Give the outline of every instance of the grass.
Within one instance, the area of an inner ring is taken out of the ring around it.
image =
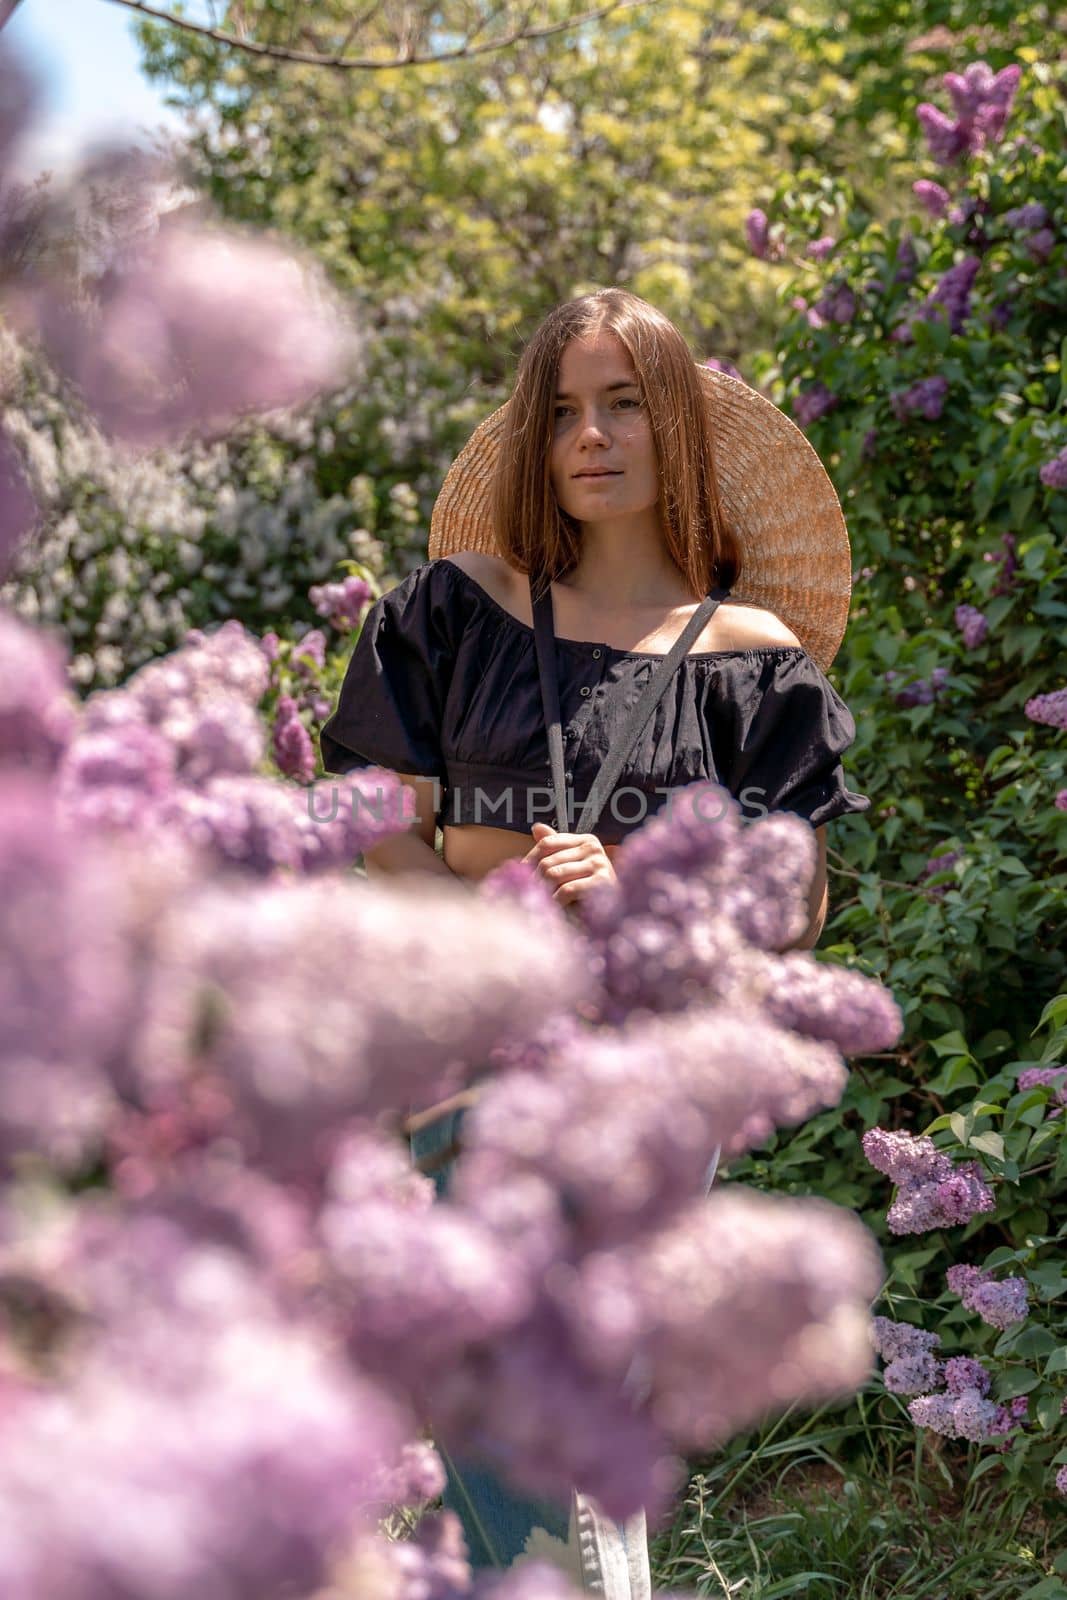
[[[861,1397],[845,1421],[824,1410],[804,1418],[790,1412],[756,1434],[732,1442],[713,1460],[696,1464],[672,1525],[651,1539],[653,1586],[724,1600],[779,1600],[798,1595],[814,1600],[1067,1600],[1063,1520],[1057,1530],[995,1483],[998,1474],[969,1479],[965,1459],[955,1461],[911,1426],[878,1419]]]

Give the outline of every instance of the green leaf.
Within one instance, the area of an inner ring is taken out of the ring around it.
[[[1002,1136],[994,1130],[970,1135],[970,1147],[1000,1160],[1004,1157],[1004,1141]]]
[[[1044,1371],[1047,1376],[1067,1371],[1067,1346],[1061,1346],[1051,1354],[1045,1364]]]

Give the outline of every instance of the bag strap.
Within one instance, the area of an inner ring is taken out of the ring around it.
[[[730,590],[717,585],[704,599],[665,657],[658,661],[638,700],[632,705],[606,759],[597,774],[581,815],[572,830],[577,833],[592,832],[636,741],[662,697],[677,668],[720,603],[729,596]],[[565,772],[557,673],[551,585],[535,596],[531,577],[530,588],[535,627],[535,642],[549,748],[550,764],[559,831],[570,831],[565,785]]]

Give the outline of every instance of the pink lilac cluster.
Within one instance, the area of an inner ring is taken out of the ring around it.
[[[1057,455],[1040,467],[1039,476],[1041,483],[1046,487],[1058,490],[1067,489],[1067,445]]]
[[[1062,811],[1067,811],[1067,787],[1056,792],[1053,803],[1055,808]]]
[[[871,1335],[875,1350],[884,1362],[883,1379],[886,1387],[891,1393],[914,1395],[939,1387],[943,1380],[943,1369],[934,1352],[940,1344],[940,1335],[877,1315],[872,1318]]]
[[[1067,687],[1030,698],[1025,704],[1024,713],[1030,721],[1059,729],[1067,729]]]
[[[941,415],[949,389],[948,380],[940,375],[916,381],[905,390],[892,391],[890,395],[890,404],[897,419],[903,421],[911,417],[920,415],[929,420],[937,420]]]
[[[930,103],[924,102],[917,107],[917,116],[924,133],[931,156],[939,165],[948,166],[972,155],[1002,137],[1021,75],[1021,68],[1013,63],[995,74],[985,61],[969,64],[962,74],[947,72],[941,80],[951,97],[956,115],[952,118]]]
[[[355,575],[349,575],[343,581],[313,586],[308,590],[309,598],[317,613],[322,616],[339,632],[351,632],[358,624],[371,597],[371,586],[363,579]]]
[[[827,260],[836,247],[836,239],[830,235],[825,235],[809,242],[805,248],[805,255],[814,260],[821,262]]]
[[[0,769],[45,773],[55,771],[77,725],[77,707],[66,680],[67,655],[63,648],[55,641],[0,608]]]
[[[283,775],[303,783],[309,783],[315,774],[315,751],[310,734],[301,719],[296,702],[292,696],[283,695],[278,698],[272,732],[272,748],[275,761]]]
[[[971,296],[974,283],[982,262],[978,256],[966,256],[947,270],[917,309],[907,311],[890,336],[896,342],[910,343],[914,336],[914,325],[919,321],[946,321],[952,333],[960,333],[971,312]]]
[[[1062,1114],[1067,1104],[1067,1063],[1046,1067],[1025,1068],[1019,1073],[1016,1081],[1018,1090],[1024,1091],[1039,1087],[1049,1087],[1055,1091],[1048,1115],[1055,1116]],[[1067,790],[1063,792],[1067,803]],[[1067,809],[1066,802],[1062,809]]]
[[[946,216],[950,203],[950,195],[943,186],[932,180],[920,179],[912,183],[912,189],[927,213],[936,219]]]
[[[745,225],[749,246],[753,255],[762,260],[775,261],[782,259],[785,253],[784,231],[779,223],[771,228],[765,211],[759,208],[752,208],[748,214]]]
[[[865,1132],[862,1142],[864,1154],[871,1165],[891,1179],[898,1192],[886,1216],[891,1231],[899,1234],[927,1232],[933,1229],[962,1225],[977,1215],[995,1210],[995,1199],[976,1162],[957,1164],[935,1147],[931,1138],[875,1128]]]
[[[800,391],[793,399],[793,414],[798,425],[805,429],[837,407],[840,398],[824,384],[820,381]]]
[[[1000,566],[996,584],[991,594],[995,597],[1010,592],[1015,584],[1015,574],[1019,564],[1015,553],[1016,543],[1015,536],[1008,531],[1001,538],[999,550],[983,552],[983,561]]]
[[[904,708],[933,704],[948,682],[950,676],[949,669],[945,667],[933,668],[929,679],[918,679],[902,688],[893,692],[892,697],[895,704]],[[883,675],[885,683],[893,683],[899,675],[894,669],[889,669]]]
[[[964,1306],[990,1325],[1001,1330],[1025,1320],[1028,1315],[1026,1279],[1013,1277],[998,1280],[990,1273],[971,1265],[959,1264],[949,1268],[945,1277],[950,1289],[959,1296]]]
[[[976,649],[984,643],[988,632],[988,620],[984,614],[972,605],[964,603],[956,606],[954,613],[954,620],[962,635],[965,648],[969,650]]]

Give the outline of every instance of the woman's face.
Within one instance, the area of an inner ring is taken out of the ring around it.
[[[560,508],[581,523],[602,523],[637,515],[658,505],[660,472],[644,398],[629,354],[617,335],[605,332],[593,338],[571,340],[564,349],[558,368],[553,441],[550,454],[550,478]],[[588,475],[600,468],[603,475]]]

